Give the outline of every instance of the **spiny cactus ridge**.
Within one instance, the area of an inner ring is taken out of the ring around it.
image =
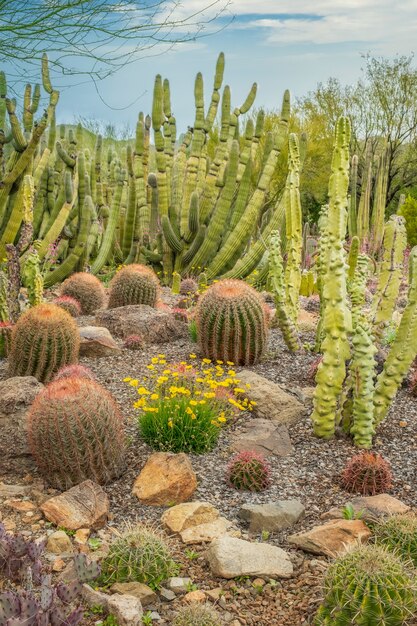
[[[114,308],[123,306],[145,304],[155,308],[159,294],[159,282],[155,273],[151,268],[138,264],[132,264],[121,269],[115,276],[111,282],[110,286],[109,303],[109,308]]]

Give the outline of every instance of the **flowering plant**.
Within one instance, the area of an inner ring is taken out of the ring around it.
[[[231,362],[225,364],[219,361],[214,364],[207,358],[199,362],[195,354],[190,354],[190,360],[168,365],[164,355],[160,354],[147,365],[148,373],[142,381],[128,377],[123,380],[136,389],[139,397],[133,406],[140,411],[139,426],[143,439],[155,449],[176,452],[204,453],[214,447],[218,439],[220,428],[241,411],[250,410],[254,404],[245,397],[246,390],[242,387]]]

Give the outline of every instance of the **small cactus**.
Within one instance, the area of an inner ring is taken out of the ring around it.
[[[81,305],[77,299],[70,296],[60,296],[53,301],[54,304],[60,307],[69,313],[73,318],[77,318],[81,313]]]
[[[374,526],[373,530],[376,543],[384,546],[395,553],[406,561],[412,561],[414,567],[417,567],[417,515],[409,514],[411,515],[394,515],[383,520]]]
[[[28,416],[28,436],[30,450],[40,471],[53,487],[64,490],[89,479],[101,484],[106,484],[120,476],[124,468],[125,456],[125,440],[122,416],[111,395],[96,382],[85,378],[73,378],[62,378],[53,382],[40,392],[33,403]]]
[[[78,272],[66,279],[63,283],[60,291],[62,296],[69,296],[76,299],[80,303],[82,315],[90,315],[104,306],[105,298],[105,293],[104,288],[99,279],[92,274],[84,272]]]
[[[11,322],[5,321],[0,323],[0,358],[4,358],[8,356],[10,348],[13,325]]]
[[[220,626],[221,624],[219,614],[211,607],[207,604],[192,603],[188,606],[180,608],[172,623],[175,626]]]
[[[198,285],[197,283],[194,279],[190,278],[186,278],[186,279],[181,280],[179,293],[184,296],[193,295],[198,291]]]
[[[359,624],[374,626],[399,626],[408,623],[408,618],[414,614],[417,608],[417,589],[415,581],[408,572],[406,565],[395,555],[378,546],[366,545],[349,552],[332,563],[327,571],[324,583],[324,600],[317,613],[315,622],[315,626],[341,626]]]
[[[79,364],[75,364],[62,367],[57,373],[54,377],[53,381],[61,380],[65,378],[85,378],[91,380],[96,380],[96,379],[93,373],[89,368]]]
[[[352,493],[359,493],[362,495],[373,495],[387,492],[391,488],[392,482],[392,474],[389,463],[379,454],[371,452],[363,452],[352,457],[348,462],[344,469],[341,477],[341,481],[343,488]]]
[[[157,277],[153,270],[143,265],[133,264],[122,268],[114,277],[110,284],[109,309],[129,305],[134,305],[145,304],[156,308],[159,294],[159,282]]]
[[[255,290],[244,282],[239,280],[222,280],[212,285],[201,297],[197,306],[196,315],[198,338],[203,355],[215,361],[219,359],[240,364],[248,365],[258,362],[265,350],[268,333],[268,325],[262,298]]]
[[[270,468],[263,456],[253,451],[242,451],[233,457],[228,468],[228,483],[235,488],[239,490],[247,490],[253,492],[259,492],[268,488],[270,484]]]
[[[49,382],[58,370],[65,365],[77,363],[79,348],[79,333],[76,323],[68,313],[54,304],[41,304],[26,311],[19,319],[12,331],[11,346],[9,354],[9,370],[11,376],[33,376],[42,382]]]
[[[125,340],[123,346],[125,349],[134,350],[142,350],[144,347],[145,343],[143,339],[144,338],[139,335],[129,335]]]

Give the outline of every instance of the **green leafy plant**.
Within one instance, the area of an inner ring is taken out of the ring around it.
[[[343,506],[342,513],[343,519],[349,520],[360,519],[363,517],[363,511],[356,511],[351,503],[348,503],[344,508]]]
[[[270,532],[266,530],[262,530],[261,535],[261,540],[264,541],[268,541],[268,540],[270,536]]]
[[[185,556],[190,560],[195,560],[199,558],[199,553],[191,549],[187,548],[185,550]]]
[[[88,541],[88,545],[91,550],[94,551],[98,550],[101,546],[102,545],[102,541],[100,538],[96,537],[94,538],[90,538]]]

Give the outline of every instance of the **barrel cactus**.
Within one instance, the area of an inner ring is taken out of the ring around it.
[[[259,492],[268,488],[271,482],[270,475],[270,468],[263,456],[253,451],[247,451],[245,450],[235,455],[230,462],[228,469],[228,481],[229,485],[239,490],[245,490],[253,492]]]
[[[391,488],[392,482],[392,473],[389,463],[379,454],[366,451],[353,456],[346,465],[342,473],[341,482],[344,489],[351,492],[363,495],[374,495],[387,492]]]
[[[132,264],[123,268],[118,272],[110,283],[109,308],[114,308],[129,305],[134,305],[145,304],[155,308],[159,294],[159,281],[154,271],[146,266],[138,264]]]
[[[80,342],[78,328],[72,317],[61,308],[53,304],[41,304],[26,311],[19,319],[13,329],[9,354],[9,370],[11,376],[33,376],[42,382],[50,381],[58,370],[65,365],[77,363]]]
[[[86,378],[92,380],[96,380],[94,375],[90,368],[79,364],[75,364],[62,367],[57,373],[54,377],[54,381],[60,380],[66,378],[70,378],[77,377]]]
[[[241,280],[223,280],[213,284],[200,298],[196,313],[197,329],[200,347],[204,356],[214,360],[230,361],[236,364],[248,365],[258,362],[265,350],[268,333],[268,323],[262,298],[254,289]]]
[[[105,293],[104,288],[100,280],[93,275],[85,272],[78,272],[66,279],[62,284],[60,292],[62,296],[69,296],[76,299],[80,303],[82,315],[88,315],[92,314],[98,309],[104,307],[105,297]]]
[[[378,546],[368,545],[356,549],[337,559],[328,569],[324,584],[324,600],[318,611],[315,622],[316,626],[344,626],[350,624],[377,626],[399,626],[406,624],[417,608],[417,591],[415,579],[408,573],[406,565],[395,555]]]
[[[60,296],[53,301],[53,303],[60,307],[69,313],[74,318],[78,317],[81,313],[81,306],[77,299],[70,296]]]
[[[386,548],[395,552],[406,560],[412,560],[414,567],[417,567],[417,515],[413,514],[407,515],[394,515],[387,518],[375,525],[373,529],[376,542],[385,546]]]
[[[28,437],[30,450],[40,471],[52,487],[64,490],[89,479],[101,484],[106,484],[120,476],[124,468],[125,456],[125,440],[122,416],[112,396],[95,381],[79,377],[59,379],[51,383],[36,397],[28,416]]]

